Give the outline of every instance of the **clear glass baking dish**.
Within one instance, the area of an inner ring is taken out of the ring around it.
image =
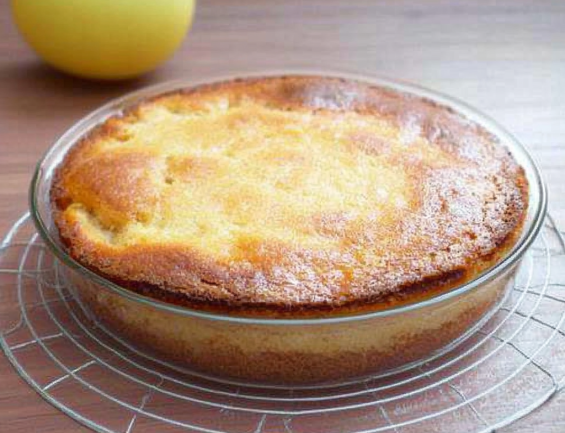
[[[136,348],[160,359],[207,377],[243,383],[297,384],[342,382],[365,376],[385,374],[403,369],[435,356],[457,344],[470,335],[494,313],[511,286],[522,257],[537,235],[543,223],[547,205],[547,193],[538,168],[527,150],[516,139],[490,119],[463,103],[420,87],[392,80],[351,74],[310,71],[278,71],[258,74],[233,74],[201,80],[176,81],[140,90],[108,103],[76,123],[53,145],[38,164],[30,187],[30,208],[37,230],[47,246],[60,261],[63,277],[79,301],[103,327]],[[529,205],[522,233],[512,250],[494,266],[472,281],[443,293],[414,303],[362,314],[320,318],[250,318],[199,311],[155,300],[121,287],[86,268],[69,256],[59,238],[53,219],[49,195],[54,172],[74,143],[93,127],[138,101],[171,90],[239,77],[287,75],[291,74],[334,76],[359,80],[432,100],[441,105],[447,106],[490,131],[507,147],[525,171],[529,184]]]

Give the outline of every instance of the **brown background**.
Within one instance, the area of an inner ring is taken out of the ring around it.
[[[64,76],[43,65],[23,42],[11,21],[8,0],[0,0],[0,233],[4,233],[27,206],[27,184],[36,161],[56,138],[78,119],[107,100],[139,87],[174,78],[205,76],[210,73],[302,67],[339,69],[378,74],[418,83],[465,100],[496,119],[531,148],[542,168],[550,188],[550,209],[564,227],[565,218],[565,2],[532,0],[476,1],[428,0],[374,1],[300,0],[202,0],[198,6],[194,26],[184,44],[172,59],[158,70],[140,79],[123,83],[93,83]],[[77,432],[86,430],[60,414],[32,392],[0,356],[0,431],[4,433],[29,432]],[[534,414],[503,431],[515,433],[533,431],[544,433],[565,431],[565,393]]]

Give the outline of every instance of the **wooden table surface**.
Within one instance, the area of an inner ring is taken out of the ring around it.
[[[0,1],[0,233],[4,233],[27,206],[27,187],[35,163],[56,138],[78,119],[107,100],[142,86],[176,78],[205,76],[209,73],[301,67],[340,69],[384,75],[418,83],[467,101],[496,119],[531,148],[542,168],[550,188],[550,208],[563,225],[565,220],[565,2],[532,0],[474,1],[430,0],[350,1],[328,0],[202,0],[198,7],[194,25],[183,45],[172,59],[156,71],[140,79],[118,83],[100,83],[84,81],[63,75],[42,64],[24,43],[12,23],[7,0]],[[13,371],[4,357],[0,356],[0,431],[4,433],[29,432],[79,432],[87,430],[63,416],[31,391]],[[513,433],[534,431],[544,433],[565,431],[565,396],[564,392],[540,410],[504,430]]]

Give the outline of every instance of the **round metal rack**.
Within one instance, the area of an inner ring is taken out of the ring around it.
[[[40,241],[27,213],[12,228],[0,246],[0,345],[19,375],[47,401],[82,424],[100,432],[137,432],[274,433],[491,432],[524,416],[545,403],[560,390],[565,382],[565,239],[549,216],[543,230],[524,260],[514,287],[498,312],[478,331],[450,350],[405,371],[355,382],[322,387],[264,387],[225,383],[184,371],[138,352],[99,325],[79,304],[59,277],[58,262]]]

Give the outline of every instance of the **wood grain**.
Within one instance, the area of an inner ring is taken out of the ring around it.
[[[172,59],[158,70],[140,79],[119,83],[100,83],[83,81],[63,75],[43,65],[23,42],[11,21],[8,0],[0,4],[0,233],[4,233],[27,206],[27,186],[35,163],[55,139],[78,119],[107,100],[142,86],[174,78],[203,77],[212,72],[252,71],[297,67],[325,68],[378,74],[418,83],[467,101],[496,119],[531,148],[542,168],[550,188],[552,211],[565,226],[565,2],[540,0],[484,0],[479,2],[443,0],[391,0],[387,1],[291,0],[203,0],[198,6],[195,24],[184,44]],[[12,370],[4,358],[0,356],[0,430],[4,433],[31,432],[78,432],[87,430],[60,414],[32,392]],[[524,432],[557,433],[565,430],[565,394],[561,394],[542,409],[503,431],[515,433]]]

